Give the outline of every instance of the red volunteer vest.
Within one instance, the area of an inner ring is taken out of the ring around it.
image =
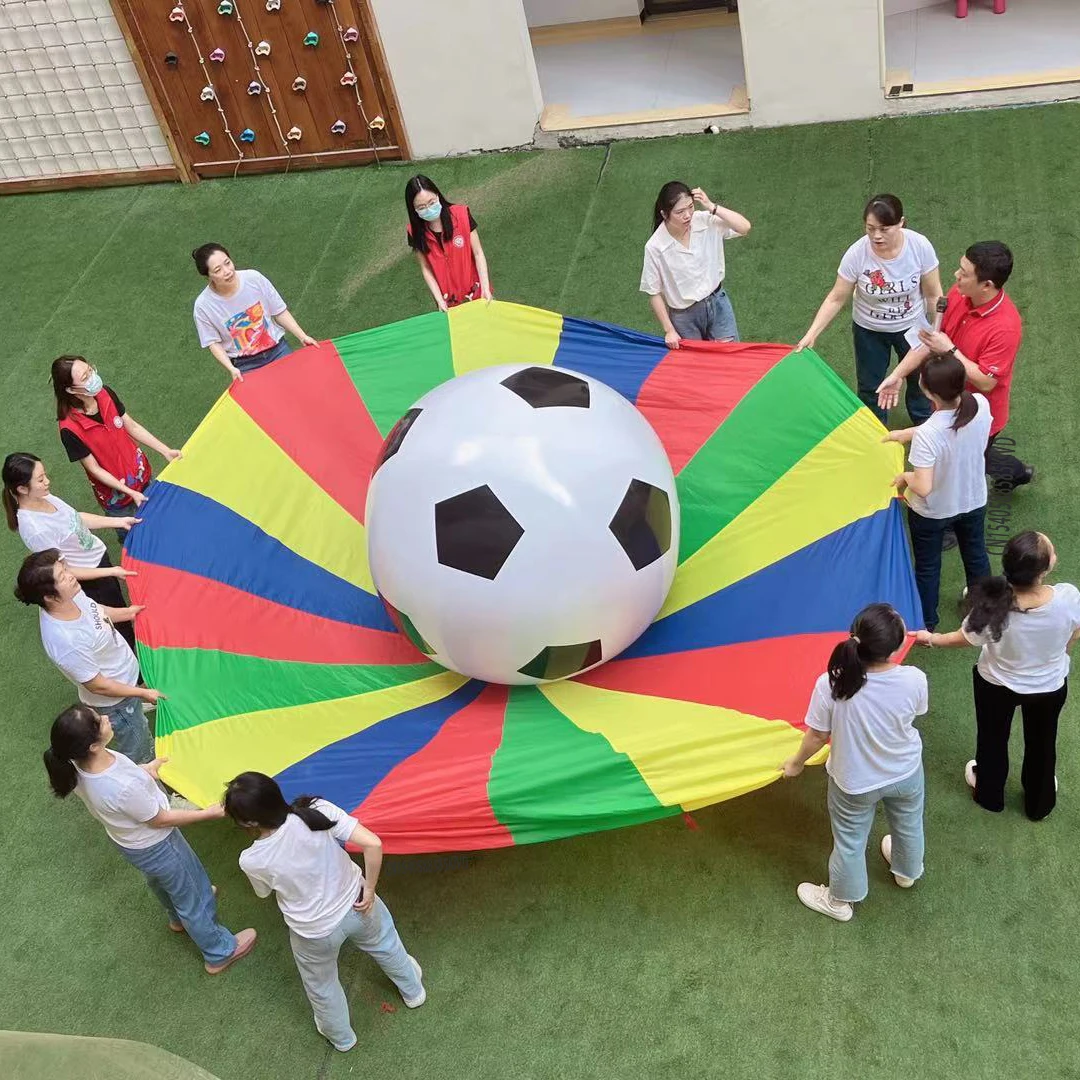
[[[71,431],[87,446],[99,465],[134,490],[142,492],[150,482],[152,474],[151,466],[142,450],[129,435],[123,425],[123,420],[111,395],[104,389],[95,396],[101,422],[88,416],[80,410],[73,409],[66,418],[58,422],[58,429]],[[94,493],[103,510],[116,510],[132,505],[128,497],[90,477]]]
[[[480,297],[479,277],[471,246],[471,233],[468,207],[463,204],[450,205],[450,213],[453,226],[453,237],[447,242],[440,244],[440,236],[427,227],[427,247],[426,258],[447,304],[452,307]]]

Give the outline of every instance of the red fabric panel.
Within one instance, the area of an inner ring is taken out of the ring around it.
[[[164,647],[213,649],[270,659],[330,664],[413,664],[427,660],[403,635],[352,625],[294,609],[201,576],[125,557],[124,566],[138,573],[126,580],[133,604],[143,603],[149,595],[154,599],[136,619],[137,639],[150,648]]]
[[[326,342],[300,350],[244,377],[243,382],[234,382],[230,391],[239,405],[308,476],[359,521],[363,521],[368,482],[383,441],[332,343]],[[273,378],[262,377],[272,368]]]
[[[392,769],[352,814],[378,835],[388,853],[399,854],[440,851],[489,849],[514,845],[512,833],[496,819],[488,798],[488,784],[493,757],[501,742],[508,687],[490,685],[470,704],[448,720],[428,745]]]
[[[725,419],[742,397],[777,363],[793,350],[790,345],[684,341],[679,349],[668,352],[642,385],[636,404],[655,429],[667,452],[674,472],[678,473]]]

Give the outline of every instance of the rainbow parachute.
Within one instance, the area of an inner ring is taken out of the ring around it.
[[[288,797],[314,791],[348,809],[379,834],[390,852],[468,850],[534,842],[649,821],[733,797],[768,784],[797,744],[812,683],[856,611],[873,600],[893,602],[911,628],[921,624],[900,503],[890,485],[902,462],[899,446],[881,443],[881,425],[815,353],[766,344],[691,344],[670,353],[662,341],[630,330],[505,303],[474,303],[308,347],[231,386],[155,484],[125,553],[134,602],[147,605],[136,626],[146,681],[169,695],[157,712],[158,753],[171,758],[162,776],[202,805],[218,800],[228,779],[249,768],[276,776]],[[508,361],[560,365],[600,379],[636,403],[657,431],[673,463],[683,513],[679,568],[665,607],[646,633],[621,656],[578,678],[537,687],[508,688],[475,682],[430,663],[395,629],[369,578],[363,520],[368,476],[386,433],[424,392],[459,373]]]

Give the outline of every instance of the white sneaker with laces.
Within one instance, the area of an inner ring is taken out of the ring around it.
[[[807,907],[842,922],[850,921],[854,913],[851,903],[836,900],[832,896],[827,885],[818,885],[807,882],[799,884],[797,891],[798,898]]]
[[[892,841],[891,834],[887,834],[882,838],[881,845],[881,852],[885,860],[891,869]],[[902,888],[911,888],[915,883],[915,879],[903,876],[894,872],[893,876],[897,885]]]
[[[418,996],[414,998],[406,998],[402,994],[404,1003],[409,1009],[416,1008],[424,1004],[426,1000],[426,989],[422,986]],[[423,971],[420,965],[413,957],[409,956],[409,960],[415,971],[418,980],[422,980]]]
[[[975,772],[977,764],[976,759],[971,759],[966,763],[964,771],[965,779],[968,786],[974,790],[976,786],[976,774]]]

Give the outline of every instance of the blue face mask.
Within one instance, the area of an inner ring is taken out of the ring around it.
[[[91,396],[96,396],[103,388],[103,379],[97,371],[94,371],[80,389],[87,394]]]
[[[423,220],[429,222],[436,220],[440,217],[442,210],[441,202],[437,201],[436,202],[417,211],[418,216]]]

